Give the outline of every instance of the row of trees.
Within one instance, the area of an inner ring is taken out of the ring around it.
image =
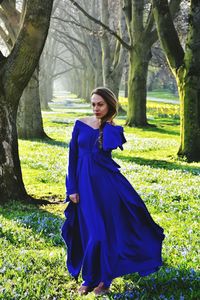
[[[166,59],[177,83],[181,106],[181,140],[178,152],[178,156],[186,156],[188,160],[200,160],[200,120],[198,80],[199,76],[196,72],[199,67],[198,57],[200,49],[198,41],[198,24],[199,20],[198,15],[199,3],[192,0],[190,6],[188,1],[175,0],[167,1],[148,1],[130,0],[116,1],[113,8],[113,1],[106,0],[102,0],[100,5],[96,2],[89,6],[83,0],[79,1],[69,0],[78,11],[68,10],[71,34],[60,31],[61,36],[68,37],[68,43],[74,42],[75,44],[71,53],[76,49],[77,45],[84,43],[83,47],[87,47],[89,52],[87,62],[91,61],[94,56],[91,50],[95,48],[86,46],[91,44],[94,46],[94,39],[100,41],[98,54],[101,53],[102,64],[96,64],[95,68],[92,72],[97,73],[98,65],[102,66],[103,84],[109,87],[118,95],[119,83],[121,81],[123,61],[128,55],[128,64],[129,68],[128,81],[128,108],[126,124],[130,126],[149,126],[146,114],[146,106],[147,76],[150,62],[152,57],[153,47],[159,38],[166,57]],[[92,38],[88,39],[88,35],[82,39],[83,29],[93,28]],[[184,23],[183,29],[179,30],[181,22],[180,15],[183,19]],[[91,76],[91,72],[89,72],[89,78],[95,78],[99,76]],[[73,19],[75,12],[79,18]],[[189,79],[189,89],[193,92],[186,90],[188,84]],[[184,21],[187,14],[188,22]],[[92,27],[87,23],[92,21]],[[56,17],[62,22],[63,18]],[[69,27],[64,27],[67,32]],[[178,12],[178,18],[174,20]],[[94,32],[100,33],[95,36]],[[75,57],[84,58],[80,55]],[[85,73],[86,68],[82,65]]]
[[[18,116],[17,120],[18,134],[19,138],[41,138],[46,137],[43,128],[40,104],[43,109],[49,109],[48,102],[53,98],[53,81],[59,75],[64,73],[67,74],[66,79],[71,90],[82,97],[89,100],[90,91],[96,86],[103,85],[107,85],[118,95],[123,69],[127,80],[128,64],[128,54],[125,47],[121,47],[122,44],[128,47],[126,43],[128,40],[128,33],[126,29],[125,18],[119,1],[115,1],[114,6],[112,1],[103,1],[101,6],[96,0],[91,7],[87,2],[87,6],[83,8],[79,6],[82,12],[78,14],[69,3],[66,6],[66,1],[60,0],[55,0],[52,15],[52,23],[44,51],[36,69],[28,85],[25,89],[21,98],[18,110]],[[16,40],[23,18],[25,5],[22,5],[21,1],[10,0],[8,1],[3,1],[0,10],[0,16],[4,24],[4,28],[0,25],[0,35],[10,53]],[[135,121],[131,126],[144,126],[149,124],[143,122],[143,116],[146,121],[146,104],[142,100],[137,102],[136,109],[130,112]],[[103,23],[96,24],[100,9]],[[149,77],[149,81],[154,81],[155,72]],[[146,101],[146,97],[141,98],[141,94],[139,90],[139,96],[135,99],[142,99]],[[163,59],[157,59],[157,54],[156,61],[163,65]],[[123,40],[117,35],[117,30],[121,33]],[[110,32],[113,33],[113,39],[109,38]],[[167,74],[161,70],[159,75],[161,79],[161,74]],[[101,24],[106,28],[102,31]],[[85,12],[91,10],[91,15]],[[112,29],[108,26],[114,24]],[[121,40],[119,42],[115,35]]]
[[[45,81],[41,84],[43,91],[43,98],[47,99],[52,97],[52,79],[64,72],[70,74],[69,80],[73,91],[79,86],[86,97],[94,86],[103,85],[109,86],[117,95],[118,93],[124,65],[129,65],[128,84],[128,103],[127,126],[148,126],[146,115],[146,95],[147,75],[149,64],[152,54],[152,47],[159,37],[168,62],[177,82],[181,104],[181,142],[178,154],[182,156],[186,156],[188,160],[200,161],[200,129],[199,56],[199,26],[200,18],[198,12],[200,5],[197,1],[191,1],[189,24],[187,38],[184,51],[177,29],[174,25],[173,19],[180,7],[181,0],[146,1],[133,0],[113,1],[106,0],[89,2],[82,0],[78,2],[73,0],[54,0],[52,24],[49,36],[40,64],[41,74]],[[0,1],[0,16],[5,26],[0,26],[0,33],[10,52],[8,56],[0,55],[0,191],[1,199],[27,198],[21,175],[20,163],[18,153],[16,121],[18,111],[19,116],[18,129],[20,134],[20,121],[30,119],[22,117],[31,98],[32,111],[40,111],[38,84],[42,76],[38,76],[39,57],[43,48],[49,25],[53,1],[23,1],[20,9],[17,9],[18,1],[11,0],[7,1]],[[27,85],[27,94],[20,100],[21,95]],[[37,95],[33,97],[32,91],[34,86]],[[21,109],[17,110],[21,100]],[[58,66],[57,61],[62,62]]]
[[[77,94],[84,98],[89,98],[89,93],[94,86],[105,85],[109,87],[118,95],[121,80],[123,71],[127,72],[128,65],[128,83],[129,89],[128,98],[129,106],[126,123],[130,126],[148,126],[146,114],[146,101],[147,77],[150,61],[152,57],[152,46],[157,40],[157,33],[153,19],[152,7],[149,1],[111,1],[107,0],[101,1],[92,1],[89,3],[85,1],[66,1],[61,0],[59,4],[59,8],[53,18],[54,22],[51,28],[56,35],[56,39],[67,51],[66,63],[73,64],[74,68],[68,75],[70,88]],[[174,16],[178,9],[180,1],[171,1],[171,11]]]

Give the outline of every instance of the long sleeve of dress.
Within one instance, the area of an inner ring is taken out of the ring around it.
[[[69,145],[68,167],[68,168],[66,176],[66,198],[65,202],[70,201],[69,196],[70,195],[76,193],[78,193],[78,191],[76,179],[77,159],[78,157],[78,132],[77,123],[75,123],[72,133],[72,136]]]

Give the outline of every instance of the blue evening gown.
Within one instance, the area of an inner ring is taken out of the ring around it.
[[[66,219],[62,227],[61,233],[67,247],[67,267],[70,274],[77,279],[81,270],[84,282],[83,285],[96,286],[101,282],[105,282],[105,286],[109,286],[112,280],[119,276],[135,272],[138,272],[140,276],[145,276],[158,270],[162,263],[161,250],[162,252],[162,242],[165,237],[163,230],[151,217],[143,201],[126,178],[119,171],[120,166],[112,159],[111,152],[118,147],[123,151],[123,145],[126,141],[124,135],[122,126],[115,126],[107,122],[103,129],[103,142],[101,151],[98,146],[98,141],[99,129],[95,129],[79,120],[76,120],[73,130],[69,148],[69,160],[66,181],[67,194],[66,201],[68,205],[64,212]],[[78,193],[80,197],[80,203],[74,204],[69,198],[69,194]]]

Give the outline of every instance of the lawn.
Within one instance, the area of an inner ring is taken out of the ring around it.
[[[167,90],[163,90],[163,89],[161,90],[157,89],[159,90],[149,91],[148,90],[148,95],[149,97],[153,97],[163,99],[177,100],[179,99],[178,95],[176,95],[171,92]]]
[[[124,146],[124,152],[119,149],[113,151],[113,157],[121,167],[121,171],[127,178],[141,196],[153,217],[164,229],[166,237],[163,244],[163,256],[164,264],[157,273],[142,278],[137,274],[130,274],[114,280],[111,287],[111,294],[101,299],[171,299],[187,300],[192,299],[200,299],[199,272],[198,237],[199,233],[198,222],[199,216],[198,212],[200,196],[200,163],[187,163],[184,159],[178,160],[176,155],[179,145],[179,120],[178,105],[163,104],[150,102],[147,110],[149,123],[156,125],[158,127],[140,128],[130,128],[125,126],[125,118],[119,116],[116,120],[116,124],[124,126],[125,135],[128,141]],[[19,141],[19,149],[24,181],[29,194],[37,198],[48,199],[53,203],[39,206],[21,204],[14,200],[0,209],[0,235],[1,239],[0,250],[0,300],[20,299],[31,300],[53,300],[80,299],[76,291],[77,285],[75,281],[70,278],[65,265],[66,257],[66,249],[60,235],[60,229],[64,220],[64,210],[66,206],[63,202],[65,195],[64,183],[67,163],[68,145],[71,135],[72,127],[75,119],[90,113],[89,104],[80,109],[78,105],[74,107],[68,107],[65,102],[61,105],[56,100],[51,106],[52,111],[43,112],[44,127],[51,140]],[[91,293],[81,299],[95,299],[94,295]],[[56,205],[54,201],[61,201]],[[80,277],[78,285],[82,283]]]

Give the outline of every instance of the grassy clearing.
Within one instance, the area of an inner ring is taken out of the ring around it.
[[[160,90],[159,89],[157,90],[152,91],[148,91],[148,93],[147,93],[149,97],[153,97],[163,99],[177,100],[180,98],[176,95],[175,95],[171,92],[167,90],[162,90],[164,89]]]
[[[174,116],[176,112],[175,106],[170,106],[170,110],[164,116],[158,113],[165,110],[166,104],[156,104],[158,110],[148,111],[149,122],[157,125],[157,128],[132,128],[124,127],[126,137],[128,142],[124,145],[124,151],[117,150],[113,151],[113,157],[121,166],[121,171],[132,184],[142,197],[154,219],[164,228],[166,236],[163,246],[163,253],[164,265],[157,273],[141,278],[136,274],[128,275],[114,280],[111,289],[111,295],[101,299],[186,299],[200,299],[199,286],[199,275],[198,236],[199,232],[198,223],[198,210],[200,195],[200,163],[193,163],[189,164],[183,160],[178,160],[176,156],[179,143],[179,119]],[[76,292],[77,286],[74,280],[69,277],[65,264],[66,256],[65,247],[60,236],[60,228],[64,220],[63,212],[67,204],[41,205],[37,207],[30,205],[24,205],[14,201],[0,208],[0,236],[2,237],[0,247],[0,299],[5,300],[15,299],[48,300],[80,299]],[[52,104],[52,112],[43,112],[45,131],[52,138],[51,142],[38,140],[30,141],[19,140],[19,146],[24,182],[29,193],[37,198],[64,199],[65,195],[64,182],[67,162],[68,146],[74,119],[90,113],[87,106],[85,112],[77,108],[68,108],[64,105]],[[124,118],[118,117],[117,124],[124,125]],[[81,299],[94,299],[93,293]]]

